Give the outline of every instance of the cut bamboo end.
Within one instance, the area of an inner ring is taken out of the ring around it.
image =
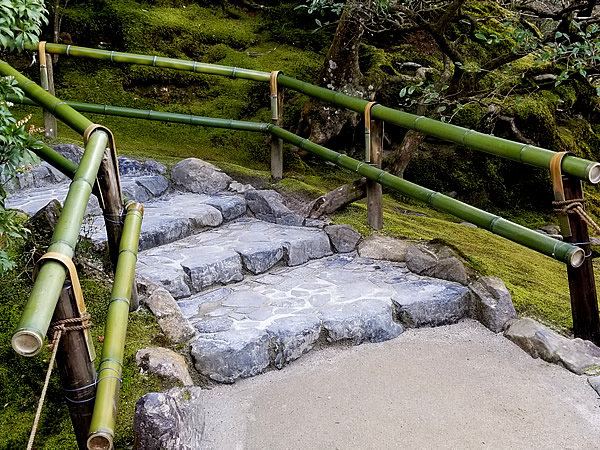
[[[107,432],[100,432],[95,433],[88,438],[87,445],[88,450],[109,450],[113,448],[113,436]]]
[[[575,268],[579,267],[584,263],[585,259],[585,254],[583,250],[584,249],[579,248],[575,251],[574,251],[570,258],[570,265]]]
[[[598,184],[600,181],[600,164],[594,164],[590,169],[588,175],[588,179],[590,183],[594,184]]]
[[[43,340],[37,332],[30,330],[19,330],[12,336],[11,345],[16,352],[24,356],[35,356],[41,349],[43,345]]]

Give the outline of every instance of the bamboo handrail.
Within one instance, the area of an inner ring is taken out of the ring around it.
[[[73,257],[81,226],[94,182],[108,142],[108,135],[102,131],[94,132],[89,140],[66,197],[63,208],[52,237],[48,252],[57,252],[69,259]],[[41,267],[31,293],[11,342],[14,350],[25,356],[33,356],[40,351],[66,277],[66,267],[57,261],[47,260]]]
[[[412,129],[443,140],[466,146],[472,149],[537,167],[549,169],[550,161],[555,152],[545,149],[485,134],[432,119],[400,111],[381,105],[375,105],[372,109],[372,118],[380,120],[408,129]],[[270,82],[271,73],[164,57],[134,54],[59,44],[46,44],[46,51],[50,53],[135,64],[149,65],[187,71],[246,79],[264,82]],[[363,114],[368,101],[307,83],[279,73],[276,81],[281,86],[292,89],[323,101],[358,112]],[[596,184],[600,182],[600,164],[573,156],[569,156],[564,159],[562,168],[564,173]],[[37,50],[34,45],[23,45],[27,50]]]
[[[141,204],[133,202],[128,204],[119,249],[119,256],[105,325],[104,340],[98,372],[96,397],[87,444],[89,450],[108,450],[112,448],[117,414],[117,410],[121,381],[125,341],[132,288],[134,277],[140,231],[143,217],[143,208]]]
[[[354,171],[365,177],[439,209],[544,254],[553,257],[574,267],[581,265],[583,261],[583,251],[579,248],[536,232],[492,214],[390,174],[380,169],[373,167],[309,141],[272,124],[238,121],[165,113],[147,114],[153,111],[69,102],[74,107],[89,111],[100,110],[107,114],[116,114],[120,116],[143,118],[152,117],[152,120],[177,121],[182,117],[187,120],[183,123],[199,124],[232,128],[239,125],[241,130],[252,131],[265,131],[287,142],[314,153],[318,156],[344,168]]]

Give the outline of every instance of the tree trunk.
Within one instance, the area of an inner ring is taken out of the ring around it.
[[[323,215],[330,214],[345,206],[366,196],[366,179],[362,178],[337,188],[318,198],[311,203],[308,207],[307,217],[315,219],[322,217]]]
[[[396,147],[393,162],[391,168],[391,172],[401,178],[403,178],[404,171],[413,157],[414,157],[425,138],[424,134],[413,130],[409,130],[400,144],[396,146],[392,144],[392,147]]]
[[[363,23],[365,14],[363,9],[361,0],[348,0],[337,27],[334,39],[325,59],[325,63],[320,76],[321,86],[350,95],[364,97],[364,90],[361,85],[363,76],[360,70],[358,57],[360,44],[364,31]],[[360,115],[355,112],[334,107],[330,104],[315,100],[310,100],[305,107],[298,128],[298,133],[305,136],[315,143],[323,144],[339,134],[345,124],[349,122],[355,127],[360,121]]]

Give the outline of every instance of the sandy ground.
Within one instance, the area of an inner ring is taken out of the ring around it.
[[[495,335],[474,321],[466,321],[456,325],[429,329],[409,330],[396,339],[378,344],[366,344],[355,347],[333,347],[311,352],[280,371],[275,371],[229,385],[215,386],[205,397],[206,419],[203,449],[310,449],[491,448],[600,449],[600,400],[585,378],[576,376],[564,369],[532,358],[500,335]]]

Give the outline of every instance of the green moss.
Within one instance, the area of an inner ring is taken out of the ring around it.
[[[468,128],[478,128],[482,119],[486,115],[487,111],[484,107],[479,104],[475,103],[466,104],[463,108],[460,108],[454,117],[452,123],[456,125]]]
[[[50,355],[45,349],[35,357],[25,358],[17,355],[10,346],[10,338],[15,329],[31,289],[31,268],[27,251],[23,252],[17,268],[12,272],[3,275],[0,282],[0,402],[2,406],[0,417],[0,448],[25,448],[28,439]],[[125,349],[123,375],[116,432],[115,448],[127,448],[133,444],[132,421],[135,403],[139,397],[147,393],[168,387],[155,376],[149,377],[140,374],[135,362],[135,354],[138,349],[153,345],[165,345],[164,339],[153,315],[143,310],[130,314]],[[36,439],[36,449],[77,449],[69,416],[56,370],[50,384]],[[87,307],[95,325],[92,332],[98,358],[101,353],[101,345],[99,337],[104,335],[103,325],[105,321],[110,293],[110,286],[104,278],[85,272],[80,272],[82,286]]]

